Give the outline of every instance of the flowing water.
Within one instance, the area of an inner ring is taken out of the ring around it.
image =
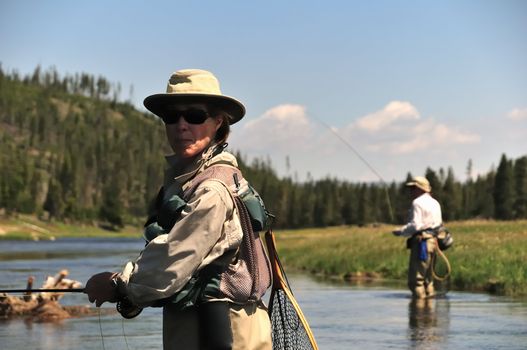
[[[320,349],[527,349],[527,302],[482,294],[451,292],[444,297],[419,303],[412,302],[406,290],[387,286],[361,286],[337,285],[318,281],[303,275],[288,275],[293,291],[311,325]],[[0,320],[0,349],[98,349],[115,350],[138,349],[161,349],[161,309],[146,309],[135,319],[125,320],[115,313],[102,312],[93,316],[68,319],[57,323],[37,323],[22,319]],[[28,275],[34,275],[36,287],[40,286],[46,276],[55,274],[66,267],[69,271],[69,278],[85,281],[94,273],[104,271],[118,271],[126,261],[136,256],[143,246],[141,240],[77,239],[63,239],[51,242],[0,241],[0,288],[24,288]],[[65,295],[61,300],[62,304],[77,305],[88,305],[86,296],[82,293]],[[110,311],[113,306],[104,304],[104,311]]]

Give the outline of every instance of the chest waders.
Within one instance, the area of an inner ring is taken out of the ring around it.
[[[232,332],[230,326],[230,301],[217,301],[217,299],[228,299],[238,304],[257,303],[271,284],[270,264],[258,233],[269,228],[273,217],[266,209],[261,197],[243,177],[239,169],[228,165],[213,165],[196,176],[185,190],[161,189],[156,199],[154,211],[145,225],[144,236],[147,243],[159,235],[168,233],[181,217],[181,213],[187,202],[200,184],[207,180],[214,180],[220,182],[229,190],[240,219],[243,235],[239,248],[234,251],[229,251],[196,273],[182,289],[172,296],[155,302],[154,307],[164,307],[176,311],[194,307],[198,314],[200,333],[206,335],[201,337],[206,346],[229,349],[232,344]]]
[[[410,249],[413,241],[417,240],[420,245],[419,250],[421,260],[425,261],[427,253],[426,248],[426,239],[423,239],[421,233],[425,232],[433,236],[430,239],[435,240],[435,247],[431,257],[432,258],[430,270],[433,278],[434,279],[441,282],[446,280],[451,275],[451,265],[444,251],[450,248],[453,244],[454,240],[450,231],[442,224],[436,228],[419,231],[407,240],[407,248]],[[436,270],[437,256],[439,256],[444,262],[446,266],[446,270],[445,274],[441,276],[437,274]]]

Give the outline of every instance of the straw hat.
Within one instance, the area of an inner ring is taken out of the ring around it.
[[[174,107],[181,104],[204,103],[219,107],[230,115],[230,125],[237,122],[245,115],[245,108],[243,104],[234,98],[222,94],[220,88],[217,78],[209,71],[198,69],[186,69],[177,71],[170,76],[167,86],[166,93],[155,94],[147,97],[144,101],[144,106],[150,111],[163,119],[166,115],[170,114]]]
[[[413,177],[411,181],[406,183],[406,186],[413,186],[417,187],[426,192],[431,192],[431,186],[429,182],[425,177],[417,176]]]

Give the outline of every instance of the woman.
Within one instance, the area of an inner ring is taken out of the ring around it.
[[[163,305],[163,349],[272,349],[270,322],[261,298],[270,284],[270,269],[261,241],[244,222],[247,213],[237,198],[237,191],[244,182],[234,156],[224,150],[231,126],[244,116],[245,108],[240,102],[221,93],[217,79],[209,71],[190,69],[173,73],[169,80],[166,93],[149,96],[144,101],[145,107],[164,120],[168,141],[175,154],[167,158],[169,165],[162,190],[156,201],[157,205],[146,226],[145,236],[148,242],[138,259],[127,264],[121,273],[105,272],[92,276],[85,286],[89,300],[99,306],[106,301],[113,302],[125,299],[138,307]]]

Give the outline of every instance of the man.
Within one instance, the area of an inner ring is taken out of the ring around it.
[[[407,247],[411,250],[409,262],[408,281],[408,286],[411,291],[414,298],[424,298],[431,297],[435,295],[432,273],[432,256],[436,249],[436,240],[432,230],[438,228],[442,223],[442,217],[440,204],[431,195],[431,187],[429,181],[424,177],[417,176],[405,185],[409,188],[412,201],[412,206],[409,212],[409,219],[407,224],[392,233],[397,236],[410,237],[407,242]]]

